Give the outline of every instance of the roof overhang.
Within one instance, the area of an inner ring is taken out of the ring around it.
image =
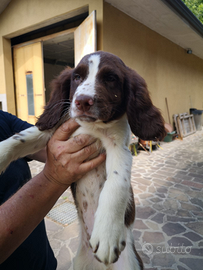
[[[4,11],[10,2],[12,0],[1,0],[0,3],[0,14]]]
[[[186,6],[181,0],[117,0],[104,0],[107,2],[128,15],[134,19],[145,25],[149,28],[156,32],[188,51],[189,49],[192,50],[192,53],[202,59],[203,59],[203,26],[201,23]]]
[[[202,59],[203,59],[203,26],[201,23],[186,6],[181,0],[114,0],[104,0],[118,9],[130,16],[134,19],[145,25],[149,28],[163,36],[186,50],[192,50],[192,53]],[[11,1],[12,0],[0,0],[0,15]]]

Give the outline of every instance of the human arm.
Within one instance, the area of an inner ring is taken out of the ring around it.
[[[80,135],[76,138],[68,139],[72,133],[77,129],[78,124],[71,120],[62,125],[55,133],[49,142],[47,148],[47,161],[43,171],[28,182],[22,188],[0,207],[0,263],[10,256],[15,249],[21,244],[41,221],[55,203],[58,198],[67,188],[73,182],[81,177],[85,173],[99,165],[106,158],[103,154],[90,161],[84,162],[87,158],[97,150],[97,144],[87,135]]]
[[[33,154],[27,156],[27,158],[32,159],[30,160],[34,160],[45,163],[46,161],[46,156],[47,158],[46,152],[46,148],[44,148],[39,151]]]

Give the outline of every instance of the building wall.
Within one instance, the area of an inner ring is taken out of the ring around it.
[[[16,113],[13,74],[12,52],[10,43],[10,39],[19,35],[21,35],[40,28],[74,16],[75,12],[83,10],[86,6],[90,14],[93,10],[97,10],[97,39],[98,49],[102,49],[102,44],[103,10],[103,0],[54,0],[37,0],[33,1],[21,0],[13,0],[0,16],[0,87],[0,100],[3,96],[5,104],[5,93],[7,98],[7,105],[8,111],[14,114]]]
[[[203,110],[203,60],[193,55],[187,54],[185,50],[133,19],[107,3],[104,3],[104,19],[103,32],[104,36],[103,43],[103,49],[117,55],[130,67],[136,70],[146,81],[154,104],[161,109],[161,110],[166,122],[169,122],[165,100],[167,97],[171,121],[172,121],[172,115],[178,113],[189,112],[189,108],[194,107]]]
[[[171,119],[173,113],[187,112],[191,106],[199,109],[203,109],[203,60],[193,55],[187,54],[185,50],[153,31],[138,22],[115,8],[102,0],[37,0],[33,1],[21,0],[10,1],[9,5],[0,16],[0,100],[3,104],[3,108],[7,108],[9,112],[16,113],[13,74],[12,52],[10,42],[10,38],[17,36],[67,18],[76,11],[88,7],[90,14],[92,10],[97,10],[97,39],[98,49],[102,49],[113,53],[117,55],[130,67],[136,70],[140,75],[144,77],[150,90],[152,99],[155,105],[160,108],[166,121],[169,122],[165,101],[167,97]],[[5,103],[7,98],[7,107]]]

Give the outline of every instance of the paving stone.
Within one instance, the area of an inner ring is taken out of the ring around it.
[[[159,211],[162,211],[163,209],[163,208],[162,204],[158,203],[154,203],[156,204],[153,204],[153,208]]]
[[[144,191],[139,190],[141,189],[133,188],[133,193],[135,194],[139,194],[143,192]]]
[[[154,222],[147,220],[145,222],[150,229],[151,227],[151,229],[156,231],[160,231],[158,224]]]
[[[177,267],[178,270],[189,270],[179,265]]]
[[[199,199],[195,198],[193,198],[190,200],[191,202],[192,203],[199,206],[203,208],[203,201]]]
[[[197,189],[202,189],[203,188],[203,184],[198,183],[190,181],[187,181],[185,180],[181,182],[183,184],[190,187],[193,187]]]
[[[137,249],[142,249],[142,244],[143,237],[157,241],[162,233],[164,238],[163,242],[154,243],[152,247],[163,247],[163,253],[158,250],[149,256],[141,251],[141,256],[144,262],[146,270],[202,270],[203,244],[203,219],[203,211],[202,207],[203,191],[202,184],[203,186],[203,132],[197,132],[181,141],[177,140],[170,143],[163,143],[163,150],[154,151],[149,155],[143,151],[139,153],[137,157],[133,157],[132,178],[132,184],[134,191],[134,195],[137,206],[137,219],[134,233],[137,240],[135,242]],[[58,270],[70,269],[70,262],[78,247],[78,231],[77,224],[64,227],[58,224],[52,224],[50,223],[47,230],[51,245],[56,255],[59,262]],[[194,245],[191,249],[190,254],[178,254],[178,252],[168,254],[164,254],[164,250],[168,244],[168,240],[170,244],[184,243],[186,247],[190,248],[190,242]],[[69,195],[63,194],[57,202],[59,204],[66,199],[66,195],[69,201]],[[35,174],[39,173],[39,165],[35,165],[34,169]],[[184,263],[178,260],[187,259]],[[143,194],[141,200],[139,194]],[[155,233],[159,233],[157,239]],[[170,204],[174,207],[169,208]],[[171,201],[175,201],[174,205]],[[165,201],[165,206],[162,205]],[[164,222],[167,218],[167,223]]]
[[[188,210],[184,210],[180,209],[182,210],[178,210],[176,214],[176,216],[183,217],[191,217],[192,216]]]
[[[197,233],[200,233],[198,234],[203,235],[203,222],[195,222],[191,223],[188,223],[184,225]]]
[[[191,240],[195,242],[200,240],[203,239],[203,237],[202,237],[199,235],[193,232],[188,232],[182,235],[184,236]]]
[[[190,268],[188,269],[201,270],[202,270],[203,263],[203,259],[191,258],[180,258],[179,260],[188,267]]]
[[[176,237],[172,237],[168,242],[169,245],[173,247],[182,247],[182,246],[184,247],[189,246],[193,246],[192,242],[188,240],[189,239],[183,237],[179,237],[175,236]]]
[[[179,169],[176,174],[176,176],[181,176],[181,177],[186,175],[189,173],[185,170],[181,170]],[[177,169],[177,166],[176,167]],[[182,169],[182,168],[181,167],[181,169]]]
[[[138,188],[142,190],[142,191],[146,191],[147,190],[147,186],[142,185],[138,185]]]
[[[203,241],[198,244],[199,247],[203,247]]]
[[[136,250],[141,250],[142,248],[142,247],[139,241],[134,241],[134,243]]]
[[[175,184],[174,188],[179,189],[185,192],[187,192],[189,189],[190,188],[184,185],[179,184]]]
[[[192,181],[194,177],[186,175],[182,175],[176,174],[174,177],[178,179],[181,179],[183,181]]]
[[[45,220],[46,230],[50,232],[51,233],[56,233],[56,232],[64,229],[65,228],[61,225],[53,221],[49,218],[46,217]]]
[[[150,198],[154,195],[150,193],[143,193],[145,194],[140,194],[138,195],[140,199],[145,199]]]
[[[189,198],[185,193],[184,195],[182,192],[179,194],[176,193],[175,195],[175,193],[170,191],[168,195],[169,198],[173,198],[177,200],[186,202],[190,199]]]
[[[150,259],[147,254],[143,253],[143,251],[139,251],[139,254],[145,266],[146,265],[150,263]]]
[[[171,177],[175,175],[175,170],[174,172],[171,170],[167,171],[163,170],[159,170],[157,173],[159,175],[163,175],[165,177]]]
[[[173,177],[167,177],[166,180],[172,183],[181,183],[182,179],[181,178]]]
[[[167,167],[166,166],[162,167],[159,171],[159,172],[170,173],[174,173],[177,169],[176,168],[171,166],[172,167]]]
[[[199,191],[189,190],[188,189],[187,196],[188,194],[191,198],[195,198],[202,199],[203,197],[203,192],[198,190]]]
[[[135,241],[139,240],[142,233],[143,232],[133,229],[133,233],[134,239]]]
[[[167,193],[168,191],[169,190],[165,187],[157,187],[157,192],[160,193]]]
[[[162,228],[163,231],[169,236],[175,235],[183,232],[186,230],[183,226],[177,223],[173,223],[169,222],[165,224]]]
[[[71,239],[70,242],[69,247],[74,255],[76,255],[77,249],[78,251],[79,243],[79,237],[78,236],[76,237]]]
[[[135,221],[134,228],[137,229],[143,230],[148,229],[150,229],[142,222],[144,221],[136,219]]]
[[[165,198],[166,197],[165,194],[157,194],[159,193],[155,194],[161,198]]]
[[[181,208],[183,209],[195,211],[201,211],[203,210],[199,207],[198,206],[187,203],[181,202]]]
[[[145,231],[142,238],[143,240],[143,242],[149,243],[153,244],[151,243],[160,243],[165,241],[165,239],[162,233],[160,232],[149,232]]]
[[[203,183],[202,177],[194,177],[193,180],[194,182]],[[201,175],[203,174],[202,172]]]
[[[155,266],[167,267],[171,267],[175,262],[175,260],[174,255],[173,257],[170,253],[166,254],[168,253],[161,253],[159,254],[155,254],[153,258],[152,259],[152,265]]]
[[[176,200],[172,199],[166,199],[164,203],[163,204],[164,208],[167,209],[178,210],[179,206],[178,202]]]
[[[151,216],[157,212],[150,207],[149,206],[145,207],[139,207],[139,205],[136,209],[136,218],[145,219],[147,219]]]
[[[154,221],[160,224],[163,223],[163,219],[165,215],[163,213],[159,213],[155,215],[152,219]]]
[[[156,191],[155,187],[151,185],[152,186],[148,187],[148,192],[153,193],[153,195]]]
[[[203,211],[192,211],[192,214],[195,216],[199,217],[203,217]]]
[[[177,211],[170,209],[166,210],[163,211],[162,209],[162,212],[168,215],[175,216],[175,215]]]
[[[199,178],[199,174],[193,173],[189,173],[188,175],[190,176]]]
[[[147,206],[151,206],[151,202],[146,199],[140,199],[141,201],[142,206],[145,207]]]
[[[75,222],[63,228],[64,229],[60,231],[56,233],[55,233],[54,237],[57,239],[70,239],[75,237],[78,236],[79,229],[78,224],[79,223]]]
[[[165,178],[163,177],[160,179],[155,179],[157,178],[159,178],[154,175],[151,176],[155,178],[153,180],[154,184],[154,185],[159,186],[168,186],[169,187],[173,185],[173,184],[168,181],[160,180]]]
[[[191,255],[203,257],[203,248],[192,248],[189,254]]]
[[[136,178],[132,179],[136,182],[141,184],[144,185],[148,186],[151,185],[152,182],[151,181],[144,178],[139,177],[141,178],[134,177]]]
[[[72,260],[69,250],[66,246],[63,246],[60,251],[57,257],[57,261],[58,265],[57,264],[57,269],[63,270],[67,270],[71,265],[71,260]]]
[[[155,198],[150,198],[150,201],[156,203],[161,202],[163,200],[157,197],[153,197]]]
[[[193,218],[182,217],[174,216],[169,216],[168,214],[167,219],[167,221],[176,222],[192,222],[196,220]]]

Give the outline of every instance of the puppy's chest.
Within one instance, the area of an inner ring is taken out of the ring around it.
[[[99,197],[102,190],[105,182],[106,180],[106,175],[105,162],[98,167],[87,174],[81,179],[77,182],[75,198],[76,198],[76,203],[78,210],[78,214],[82,224],[80,225],[84,226],[84,228],[88,236],[89,235],[90,236],[92,232],[94,223],[94,215],[96,211],[97,210]]]

